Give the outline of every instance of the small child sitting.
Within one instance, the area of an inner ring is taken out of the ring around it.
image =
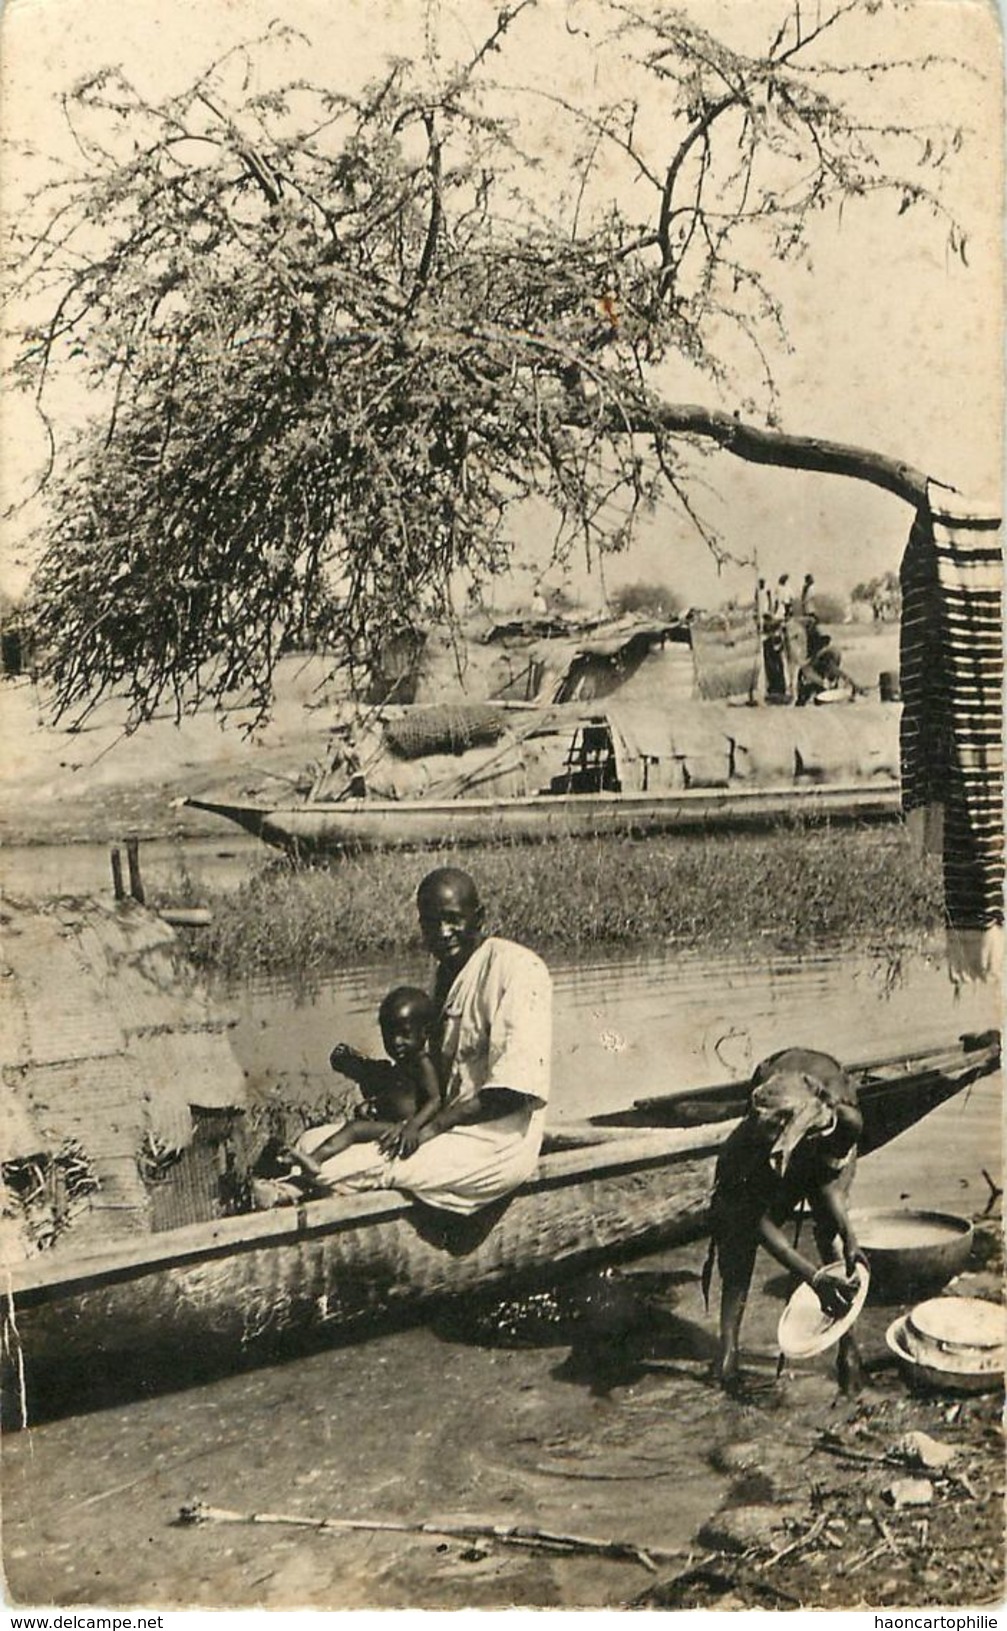
[[[378,1017],[387,1060],[370,1059],[344,1044],[334,1046],[329,1059],[333,1069],[358,1084],[366,1101],[358,1115],[342,1125],[308,1129],[285,1154],[299,1170],[304,1187],[316,1191],[326,1188],[322,1163],[354,1144],[377,1141],[385,1154],[407,1157],[417,1150],[423,1128],[441,1105],[441,1089],[429,1046],[435,1011],[429,996],[417,987],[398,987],[389,992],[380,1005]]]

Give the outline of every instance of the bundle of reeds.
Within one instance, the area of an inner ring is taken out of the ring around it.
[[[412,709],[385,724],[385,737],[391,751],[402,758],[413,759],[436,753],[459,754],[475,746],[494,744],[500,737],[506,726],[505,711],[485,703],[444,703],[420,709]]]

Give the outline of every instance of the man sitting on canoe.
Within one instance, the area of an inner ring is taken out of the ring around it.
[[[858,1247],[846,1205],[856,1166],[856,1151],[863,1124],[853,1083],[832,1056],[813,1050],[792,1048],[764,1060],[753,1073],[749,1112],[723,1145],[717,1161],[712,1208],[712,1239],[703,1285],[707,1289],[715,1260],[722,1279],[719,1354],[715,1373],[726,1387],[738,1381],[740,1329],[760,1242],[779,1263],[813,1288],[825,1314],[838,1319],[851,1308],[857,1287],[852,1277],[858,1262],[867,1262]],[[783,1228],[804,1202],[811,1212],[817,1248],[826,1267],[818,1267],[788,1242]],[[851,1334],[841,1339],[837,1365],[843,1389],[860,1385],[859,1357]]]
[[[540,1147],[548,1095],[551,1045],[551,980],[545,964],[530,950],[504,938],[483,936],[484,911],[473,879],[463,871],[444,867],[426,876],[416,896],[422,936],[437,965],[432,995],[438,1017],[434,1035],[442,1090],[442,1105],[419,1132],[420,1146],[410,1157],[391,1156],[372,1144],[356,1145],[319,1164],[319,1182],[337,1192],[398,1188],[439,1209],[467,1216],[511,1192],[534,1172]],[[317,1146],[319,1129],[312,1129],[309,1136]]]

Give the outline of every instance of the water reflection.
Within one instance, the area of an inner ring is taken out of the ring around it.
[[[714,955],[670,950],[658,955],[550,959],[556,989],[553,1094],[549,1121],[555,1125],[626,1106],[638,1097],[748,1076],[755,1061],[786,1045],[814,1045],[850,1062],[949,1045],[963,1032],[985,1030],[999,1023],[997,992],[971,986],[957,992],[947,978],[941,947],[935,943],[932,954],[908,959],[894,975],[883,953]],[[419,956],[411,963],[360,967],[333,975],[307,1000],[297,1000],[291,984],[269,979],[230,994],[238,1015],[233,1041],[253,1087],[315,1099],[334,1086],[327,1055],[336,1038],[373,1053],[381,1049],[375,1018],[378,1000],[393,982],[427,980],[430,966]],[[991,1076],[948,1103],[863,1164],[856,1186],[861,1206],[914,1205],[974,1215],[991,1197],[984,1169],[999,1183],[1001,1104],[999,1079]]]
[[[670,951],[644,957],[550,958],[556,993],[552,1122],[562,1122],[625,1106],[638,1097],[747,1076],[758,1059],[785,1045],[817,1046],[848,1060],[944,1045],[964,1031],[985,1029],[997,1023],[994,995],[978,989],[954,991],[936,946],[933,956],[917,956],[903,966],[894,980],[884,955],[827,953],[803,956],[768,951],[763,958]],[[239,1015],[233,1042],[254,1086],[260,1089],[284,1078],[329,1087],[328,1052],[337,1038],[371,1053],[381,1049],[375,1018],[378,1000],[393,982],[427,980],[430,966],[419,956],[394,966],[375,965],[334,973],[307,999],[297,1000],[291,982],[265,979],[230,995]]]

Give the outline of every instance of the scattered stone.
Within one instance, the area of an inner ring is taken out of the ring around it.
[[[914,1431],[907,1434],[899,1440],[895,1448],[897,1454],[912,1465],[931,1470],[940,1470],[949,1465],[956,1457],[957,1452],[954,1447],[936,1440],[922,1431]]]
[[[709,1518],[699,1531],[697,1537],[700,1544],[712,1550],[731,1552],[744,1552],[752,1548],[774,1549],[784,1536],[784,1523],[780,1510],[771,1506],[742,1506],[723,1510]]]
[[[928,1479],[908,1479],[896,1479],[892,1484],[882,1491],[882,1497],[897,1509],[909,1506],[917,1506],[929,1504],[933,1499],[933,1487]]]
[[[710,1455],[710,1463],[715,1470],[727,1474],[757,1472],[771,1476],[792,1473],[794,1454],[792,1443],[762,1443],[752,1440],[737,1440],[715,1447]]]
[[[753,1471],[745,1473],[732,1484],[727,1505],[732,1506],[751,1506],[772,1504],[780,1499],[781,1492],[777,1480],[763,1471]]]
[[[725,1473],[761,1470],[765,1459],[764,1447],[755,1440],[732,1442],[715,1448],[710,1458],[715,1469]]]
[[[947,1289],[955,1294],[995,1302],[1001,1301],[1003,1297],[1003,1277],[1001,1272],[994,1269],[983,1269],[976,1271],[967,1271],[956,1277]]]

